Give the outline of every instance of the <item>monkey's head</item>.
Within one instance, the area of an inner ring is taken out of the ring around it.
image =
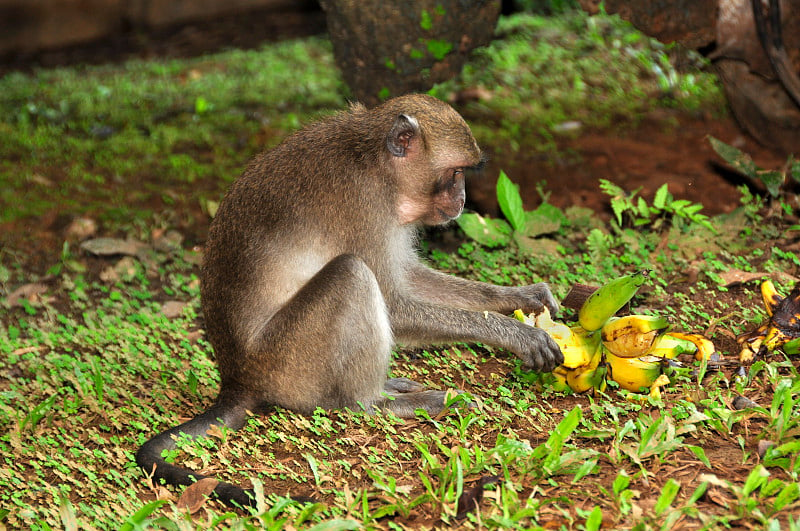
[[[386,139],[389,162],[395,173],[398,185],[397,214],[401,224],[416,224],[437,225],[447,223],[460,215],[465,201],[464,170],[481,164],[481,152],[467,124],[457,112],[444,102],[427,95],[409,95],[390,100],[373,110],[386,119],[383,123],[391,124]]]

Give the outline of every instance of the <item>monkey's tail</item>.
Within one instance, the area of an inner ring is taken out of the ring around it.
[[[246,423],[249,411],[256,412],[256,404],[242,403],[241,396],[237,401],[225,400],[221,395],[212,407],[190,420],[156,435],[141,446],[136,454],[136,462],[148,476],[152,474],[154,482],[163,479],[167,484],[188,486],[206,477],[188,469],[168,463],[162,456],[163,451],[177,449],[175,438],[182,434],[195,438],[205,437],[212,425],[223,425],[234,431],[241,429]],[[253,491],[225,482],[220,482],[211,495],[226,505],[232,507],[255,507],[255,496]]]

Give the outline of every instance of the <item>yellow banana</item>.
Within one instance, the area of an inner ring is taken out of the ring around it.
[[[698,348],[692,341],[676,337],[675,333],[670,332],[660,336],[656,341],[653,347],[648,353],[648,355],[668,359],[673,359],[683,354],[693,354],[697,352]]]
[[[584,393],[588,391],[596,389],[602,392],[606,389],[606,378],[607,369],[605,365],[600,363],[603,357],[602,348],[598,346],[596,351],[588,365],[568,370],[566,380],[570,388],[576,393]]]
[[[742,364],[751,364],[755,359],[761,348],[763,341],[763,337],[758,337],[758,336],[743,342],[742,342],[739,353],[739,362]]]
[[[552,379],[551,385],[555,391],[563,392],[570,388],[567,382],[567,370],[563,366],[559,366],[554,369],[550,374]]]
[[[591,332],[599,329],[630,300],[649,275],[649,270],[644,270],[623,276],[606,283],[588,297],[579,310],[578,321],[581,326]]]
[[[666,318],[642,315],[630,315],[621,318],[612,317],[604,324],[601,330],[601,335],[604,346],[612,353],[620,357],[629,358],[636,358],[647,354],[654,346],[660,336],[664,334],[670,326]]]
[[[659,375],[651,386],[649,394],[650,397],[656,399],[661,399],[661,392],[660,388],[670,384],[670,379],[663,373]]]
[[[782,299],[775,286],[771,280],[767,279],[762,282],[760,289],[764,306],[768,315],[772,316],[775,309]]]
[[[716,353],[716,348],[711,340],[699,334],[693,333],[671,332],[670,335],[678,339],[689,341],[695,344],[697,348],[695,355],[695,359],[698,361],[708,360],[715,351]]]
[[[563,367],[572,369],[589,364],[594,354],[599,349],[600,338],[599,334],[591,334],[581,327],[577,326],[570,327],[562,323],[553,321],[550,316],[549,312],[546,308],[534,318],[533,325],[543,329],[549,334],[559,347],[564,357]]]
[[[650,387],[648,394],[639,394],[631,393],[626,396],[626,400],[633,402],[643,402],[650,398],[661,400],[662,397],[660,388],[670,384],[670,379],[664,374],[660,374]]]
[[[610,377],[623,388],[631,391],[638,392],[643,387],[650,388],[663,371],[663,359],[650,356],[646,356],[639,358],[623,358],[616,356],[610,352],[606,352],[606,359]]]

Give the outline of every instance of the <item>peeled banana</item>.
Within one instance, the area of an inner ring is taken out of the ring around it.
[[[638,272],[623,276],[606,283],[588,297],[579,310],[578,319],[579,324],[588,331],[594,331],[599,329],[630,300],[649,276],[649,270],[643,270]]]
[[[547,332],[560,348],[564,358],[563,367],[572,369],[588,365],[592,359],[600,344],[600,337],[596,334],[591,334],[579,326],[570,327],[564,324],[552,320],[546,307],[542,312],[535,317],[533,324]]]
[[[605,363],[601,363],[603,360],[603,350],[598,341],[597,347],[591,359],[586,365],[574,368],[566,371],[566,381],[569,387],[576,393],[582,393],[596,389],[601,392],[605,391],[606,385],[606,368]]]
[[[574,392],[605,391],[609,379],[616,381],[622,388],[635,392],[647,387],[654,397],[660,396],[660,387],[669,384],[669,379],[663,372],[669,360],[683,354],[694,354],[697,358],[710,356],[714,349],[710,341],[696,334],[667,333],[670,323],[664,318],[655,316],[633,315],[618,318],[614,316],[633,296],[649,275],[649,269],[611,280],[591,295],[578,311],[578,325],[570,326],[553,320],[546,308],[537,315],[525,316],[521,310],[515,310],[514,315],[521,322],[544,329],[559,346],[564,356],[564,363],[552,371],[552,387],[557,390],[570,389]]]
[[[648,353],[655,345],[660,336],[664,334],[669,327],[669,323],[666,318],[642,315],[630,315],[623,317],[612,317],[601,327],[601,334],[603,345],[612,353],[619,357],[630,358],[640,357]]]

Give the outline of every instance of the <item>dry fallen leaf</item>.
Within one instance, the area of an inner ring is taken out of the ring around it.
[[[162,304],[161,310],[165,317],[169,319],[173,319],[179,317],[188,303],[181,301],[167,301]]]
[[[12,307],[18,306],[21,299],[25,299],[31,302],[35,302],[38,296],[46,292],[48,288],[45,284],[39,283],[29,283],[21,286],[8,295],[6,301],[9,306]]]
[[[186,488],[179,498],[176,504],[177,508],[182,511],[187,511],[192,515],[201,509],[210,495],[219,483],[219,481],[213,478],[204,478],[191,485]]]
[[[737,269],[732,269],[722,272],[719,276],[725,283],[726,287],[759,279],[769,276],[769,274],[764,272],[748,272]]]
[[[137,256],[143,249],[149,246],[139,241],[131,239],[125,240],[118,238],[112,238],[102,237],[88,240],[80,244],[80,247],[87,252],[100,256],[119,255]]]

